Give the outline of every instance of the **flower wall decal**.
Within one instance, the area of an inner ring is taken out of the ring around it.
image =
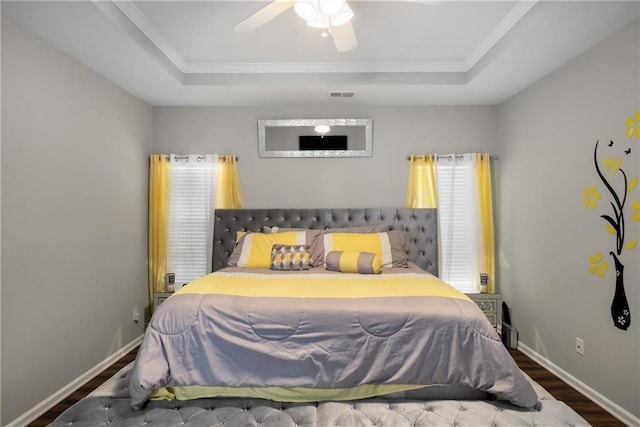
[[[605,270],[608,270],[609,267],[607,262],[603,260],[603,256],[600,252],[596,254],[588,257],[590,265],[589,270],[591,274],[595,274],[597,277],[602,278],[605,276]]]
[[[593,209],[597,208],[597,203],[601,198],[601,194],[597,190],[596,185],[591,185],[588,189],[583,190],[583,198],[584,196],[583,205],[585,207],[589,207]]]
[[[616,175],[619,169],[622,165],[622,159],[618,158],[608,158],[604,160],[604,162],[605,167],[609,170],[610,175]]]
[[[615,143],[612,139],[604,148],[608,154],[601,164],[598,157],[599,141],[595,144],[593,160],[597,175],[604,187],[602,191],[608,193],[611,197],[609,204],[611,211],[600,216],[605,222],[605,229],[608,234],[615,237],[615,250],[608,252],[614,261],[615,271],[615,291],[611,306],[611,314],[614,326],[622,330],[627,330],[631,322],[631,316],[624,286],[624,266],[620,260],[623,250],[632,250],[637,246],[638,240],[625,241],[626,236],[625,211],[629,193],[637,187],[638,181],[637,177],[629,179],[625,171],[623,158],[614,156],[616,148]],[[601,252],[588,256],[589,272],[600,278],[604,278],[610,268]],[[594,210],[598,208],[603,196],[596,185],[591,185],[582,192],[584,207]],[[627,127],[626,136],[640,138],[640,109],[632,117],[628,117],[624,122]],[[634,222],[640,222],[640,201],[634,200],[631,204],[632,212],[631,217]],[[626,156],[631,155],[631,147],[622,150]]]
[[[634,211],[632,215],[632,217],[633,221],[638,222],[640,221],[640,202],[638,201],[634,201],[632,204],[632,208]]]
[[[635,138],[640,139],[640,110],[635,112],[634,117],[626,117],[625,124],[628,128],[625,134],[628,138],[637,137]]]

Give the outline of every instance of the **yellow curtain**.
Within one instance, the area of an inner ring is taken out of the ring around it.
[[[435,155],[414,155],[412,154],[410,158],[410,166],[409,179],[405,202],[405,207],[412,208],[437,208],[435,168]]]
[[[169,177],[170,169],[169,156],[165,154],[152,154],[150,158],[149,183],[149,208],[148,253],[148,282],[150,307],[153,303],[153,292],[165,292],[165,283],[167,248],[167,226]]]
[[[490,155],[489,153],[479,153],[477,157],[478,187],[480,219],[482,243],[482,261],[483,271],[487,273],[489,278],[488,287],[488,293],[495,293],[495,258],[494,237],[493,214],[493,198],[492,193]]]
[[[243,203],[242,194],[237,169],[237,160],[235,155],[219,155],[220,170],[220,174],[217,195],[216,208],[243,208]]]

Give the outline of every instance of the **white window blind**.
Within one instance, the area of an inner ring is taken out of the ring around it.
[[[180,156],[172,154],[169,181],[169,206],[167,254],[167,271],[175,273],[175,289],[181,288],[182,284],[188,283],[211,272],[211,256],[213,233],[213,214],[219,171],[217,155],[190,155]]]
[[[479,281],[480,221],[477,190],[477,177],[474,154],[455,155],[439,155],[436,164],[436,173],[439,227],[440,231],[440,277],[444,280],[463,292],[472,293],[479,291]]]

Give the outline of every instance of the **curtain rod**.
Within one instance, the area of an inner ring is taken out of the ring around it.
[[[436,158],[439,159],[450,159],[451,161],[451,156],[453,155],[437,155]],[[490,159],[493,160],[499,160],[499,156],[494,154],[492,155],[490,155]],[[456,158],[460,159],[464,156],[462,155],[456,155],[455,154]],[[411,156],[407,156],[406,159],[407,160],[411,160]],[[420,156],[422,155],[417,155]]]
[[[179,156],[181,155],[176,155],[175,158],[177,160],[189,160],[189,156],[187,155]],[[196,160],[199,161],[204,160],[205,157],[203,156],[197,156]],[[234,156],[236,161],[239,161],[239,157],[238,156]],[[226,157],[231,155],[221,155],[218,157]],[[166,158],[169,159],[169,157]]]

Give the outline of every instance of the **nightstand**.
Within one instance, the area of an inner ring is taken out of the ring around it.
[[[158,306],[164,301],[172,295],[173,295],[173,292],[154,292],[153,312],[154,311],[155,312]]]
[[[480,308],[495,328],[498,329],[498,325],[502,320],[502,299],[501,294],[493,293],[471,293],[467,294]]]

